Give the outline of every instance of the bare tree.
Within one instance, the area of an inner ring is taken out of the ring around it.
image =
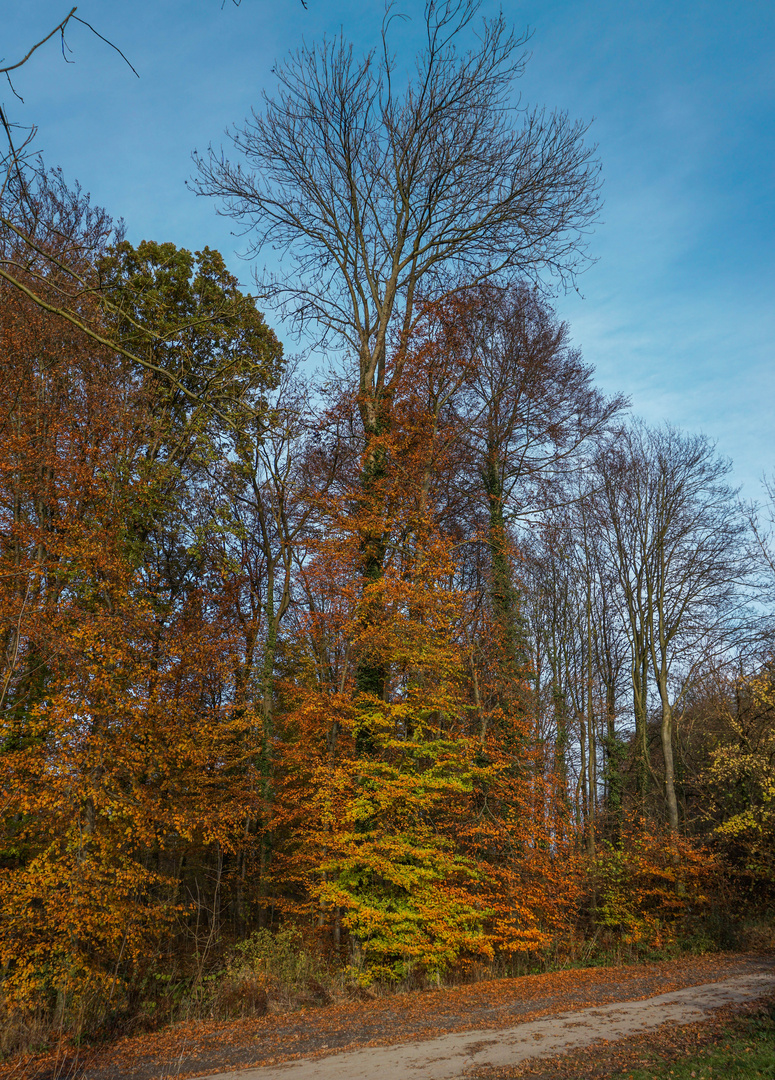
[[[582,235],[597,213],[598,167],[583,139],[585,128],[562,115],[516,109],[510,102],[512,82],[523,71],[525,39],[516,37],[501,16],[483,23],[474,48],[461,54],[455,41],[475,21],[479,0],[429,0],[424,11],[425,42],[412,77],[404,78],[390,50],[391,11],[385,12],[379,49],[358,60],[344,37],[299,49],[277,68],[279,87],[276,97],[265,96],[263,109],[231,133],[238,161],[212,151],[198,158],[197,192],[218,198],[223,213],[237,219],[251,236],[254,255],[270,244],[282,251],[287,272],[260,280],[263,296],[292,318],[298,329],[313,326],[320,337],[357,358],[357,398],[364,438],[362,482],[365,495],[376,489],[385,469],[383,433],[390,427],[391,401],[404,370],[410,336],[425,303],[446,294],[454,283],[493,280],[501,285],[548,270],[568,278],[579,268]],[[380,578],[386,552],[384,530],[379,524],[361,538],[364,582]],[[361,664],[356,681],[359,690],[381,695],[387,672],[378,664]]]
[[[197,192],[218,198],[222,213],[236,218],[251,235],[253,255],[269,244],[282,251],[287,272],[261,280],[262,292],[302,328],[312,322],[319,333],[357,356],[363,421],[366,437],[378,433],[385,419],[386,361],[391,344],[401,357],[415,320],[417,300],[444,294],[451,280],[509,282],[547,269],[567,278],[579,268],[583,234],[597,213],[598,166],[583,139],[586,128],[563,115],[516,108],[510,101],[512,80],[523,71],[525,38],[515,36],[501,16],[484,24],[470,52],[460,53],[455,39],[474,22],[479,0],[430,1],[425,9],[426,42],[416,62],[416,74],[404,81],[389,46],[390,8],[383,21],[380,48],[358,60],[344,37],[299,49],[277,68],[280,91],[231,134],[238,160],[213,152],[198,158]],[[392,367],[393,379],[401,375],[400,361]]]
[[[490,605],[500,637],[502,689],[521,682],[526,660],[520,594],[512,556],[516,548],[513,523],[533,518],[553,504],[576,497],[566,489],[568,478],[581,468],[584,456],[593,456],[625,402],[620,396],[609,400],[592,386],[592,370],[569,344],[567,327],[559,322],[539,292],[521,283],[502,290],[487,283],[463,291],[444,305],[436,320],[442,325],[434,343],[439,356],[458,359],[459,385],[450,391],[450,402],[458,420],[456,438],[465,460],[457,483],[466,487],[471,506],[470,533],[480,533],[486,547],[490,586]]]
[[[594,855],[597,833],[601,823],[610,835],[615,834],[621,819],[622,787],[620,762],[622,746],[616,727],[623,672],[629,652],[618,609],[617,585],[607,567],[594,509],[595,495],[588,472],[566,486],[567,504],[546,515],[541,530],[535,530],[526,548],[526,599],[529,606],[536,686],[536,707],[543,715],[545,737],[554,738],[556,770],[567,781],[574,776],[575,794],[571,791],[578,819],[583,825],[587,850]]]
[[[639,738],[645,740],[646,675],[653,677],[659,695],[666,813],[671,828],[678,829],[678,818],[673,749],[677,705],[697,665],[731,628],[731,613],[740,598],[739,588],[746,576],[745,524],[737,511],[735,492],[725,481],[731,465],[716,455],[714,446],[704,435],[686,435],[668,426],[654,430],[637,423],[617,437],[616,443],[598,462],[602,491],[600,524],[625,600],[631,637],[634,704]]]
[[[749,510],[749,519],[761,556],[763,569],[770,574],[770,587],[775,586],[775,474],[769,477],[764,477],[762,482],[767,498],[764,508],[753,504]]]

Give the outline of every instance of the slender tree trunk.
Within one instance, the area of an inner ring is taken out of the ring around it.
[[[664,763],[665,803],[668,821],[671,830],[675,832],[678,828],[679,820],[675,781],[675,773],[673,747],[673,711],[669,700],[667,683],[664,674],[660,674],[658,685],[661,701],[661,717],[660,732]]]
[[[637,646],[633,643],[634,655],[632,665],[633,708],[635,720],[635,755],[636,789],[642,803],[648,793],[650,776],[647,722],[648,657],[646,651],[637,651]]]
[[[592,636],[591,607],[591,591],[588,583],[586,612],[587,620],[587,685],[588,753],[589,811],[588,820],[587,849],[589,856],[595,856],[595,841],[597,798],[597,775],[596,738],[593,705]]]
[[[555,745],[555,769],[561,790],[568,806],[568,730],[567,707],[565,696],[559,685],[555,681],[552,692],[556,730]]]
[[[491,599],[494,617],[499,636],[499,650],[498,665],[500,673],[500,691],[501,703],[517,701],[523,707],[522,682],[527,664],[527,652],[525,644],[525,635],[520,613],[518,592],[514,585],[504,511],[504,496],[497,461],[492,452],[483,476],[486,495],[489,502],[489,515],[487,541],[490,555],[491,573]]]
[[[582,837],[586,837],[589,824],[587,778],[587,741],[586,724],[582,713],[578,713],[579,728],[580,762],[579,790],[581,796],[579,809],[580,813],[580,824],[582,832]]]
[[[381,440],[388,427],[390,399],[388,395],[372,393],[367,393],[361,404],[361,416],[364,429],[365,446],[361,476],[361,489],[363,494],[365,526],[361,535],[362,583],[364,595],[361,614],[366,626],[378,624],[381,617],[381,606],[371,587],[378,585],[383,576],[386,545],[380,490],[386,468],[386,450]],[[354,671],[355,692],[383,698],[389,673],[387,665],[375,656],[368,654],[357,658]],[[375,737],[371,726],[362,723],[356,732],[356,754],[371,755],[375,749]]]
[[[605,749],[605,783],[606,805],[611,821],[611,833],[615,839],[619,837],[622,823],[623,800],[622,745],[617,737],[615,728],[616,710],[616,688],[612,679],[606,679],[606,726]]]

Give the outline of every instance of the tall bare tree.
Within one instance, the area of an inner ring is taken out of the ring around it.
[[[660,702],[660,734],[664,765],[665,814],[672,829],[679,827],[673,750],[677,704],[695,666],[731,627],[732,612],[740,597],[739,587],[746,577],[745,524],[738,513],[734,492],[725,481],[731,465],[716,454],[713,443],[702,435],[686,435],[668,426],[653,430],[638,422],[617,437],[616,443],[598,463],[602,492],[600,525],[604,532],[626,604],[631,637],[634,704],[639,738],[645,739],[646,673],[654,679]]]
[[[566,276],[578,269],[583,233],[597,213],[598,167],[583,139],[585,128],[564,115],[516,108],[511,101],[512,81],[523,71],[525,37],[516,37],[502,17],[484,23],[472,50],[460,53],[455,39],[474,23],[478,0],[448,0],[425,5],[425,39],[414,76],[405,80],[389,46],[390,16],[385,17],[379,48],[358,60],[344,37],[299,49],[276,68],[280,90],[232,134],[237,160],[212,151],[198,159],[198,192],[217,197],[224,212],[250,230],[254,255],[270,244],[283,250],[287,271],[262,281],[264,291],[302,326],[311,322],[357,355],[365,430],[375,431],[391,333],[404,345],[411,330],[420,291],[426,299],[445,290],[452,272],[456,281],[532,276],[545,267]]]
[[[597,213],[598,166],[584,140],[585,128],[562,115],[516,108],[511,101],[512,81],[523,71],[525,37],[516,37],[502,16],[483,22],[473,48],[462,53],[456,42],[474,24],[479,0],[429,1],[424,12],[425,41],[413,76],[405,77],[390,48],[391,12],[383,20],[380,47],[359,60],[343,37],[299,49],[277,67],[279,91],[231,135],[237,159],[212,151],[198,159],[197,192],[218,198],[223,213],[236,218],[251,235],[254,255],[270,244],[283,251],[284,270],[261,281],[262,294],[301,327],[310,326],[325,340],[357,358],[357,399],[364,435],[363,482],[366,492],[377,484],[384,471],[382,436],[389,426],[392,395],[403,372],[408,342],[424,302],[447,293],[451,282],[494,280],[502,285],[547,270],[566,277],[578,270],[583,234]],[[386,540],[378,526],[363,538],[364,580],[380,578]],[[377,666],[359,671],[359,689],[379,694],[386,674]]]

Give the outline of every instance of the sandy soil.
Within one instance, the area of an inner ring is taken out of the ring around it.
[[[656,1028],[665,1023],[686,1024],[702,1019],[715,1009],[756,999],[775,989],[775,972],[743,976],[659,995],[643,1000],[569,1012],[496,1031],[486,1029],[455,1033],[406,1045],[361,1049],[317,1060],[300,1060],[254,1069],[212,1075],[209,1080],[371,1080],[400,1080],[415,1076],[424,1080],[453,1080],[479,1068],[515,1065],[532,1058],[548,1057],[605,1039],[611,1041]]]

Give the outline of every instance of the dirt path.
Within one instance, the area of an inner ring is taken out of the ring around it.
[[[656,963],[602,968],[574,969],[427,991],[392,994],[367,1001],[347,1000],[325,1007],[308,1008],[240,1020],[181,1023],[157,1032],[124,1038],[107,1046],[84,1048],[0,1063],[0,1080],[62,1080],[181,1080],[229,1073],[233,1079],[252,1070],[270,1067],[269,1076],[290,1075],[282,1065],[305,1058],[306,1063],[335,1058],[338,1078],[342,1062],[361,1049],[405,1045],[464,1032],[470,1044],[473,1030],[489,1041],[497,1032],[543,1021],[574,1012],[573,1022],[580,1022],[580,1013],[615,1004],[637,1002],[685,989],[742,978],[775,975],[775,958],[752,954],[720,954]],[[368,1075],[381,1079],[372,1065]]]
[[[645,1000],[575,1011],[497,1031],[486,1029],[455,1033],[407,1045],[362,1049],[317,1060],[301,1060],[243,1071],[217,1074],[207,1080],[368,1080],[401,1080],[414,1076],[427,1080],[453,1080],[479,1068],[513,1066],[529,1059],[547,1057],[603,1040],[612,1041],[655,1028],[665,1023],[684,1024],[703,1019],[714,1009],[755,999],[775,989],[775,972],[744,976],[655,996]]]

